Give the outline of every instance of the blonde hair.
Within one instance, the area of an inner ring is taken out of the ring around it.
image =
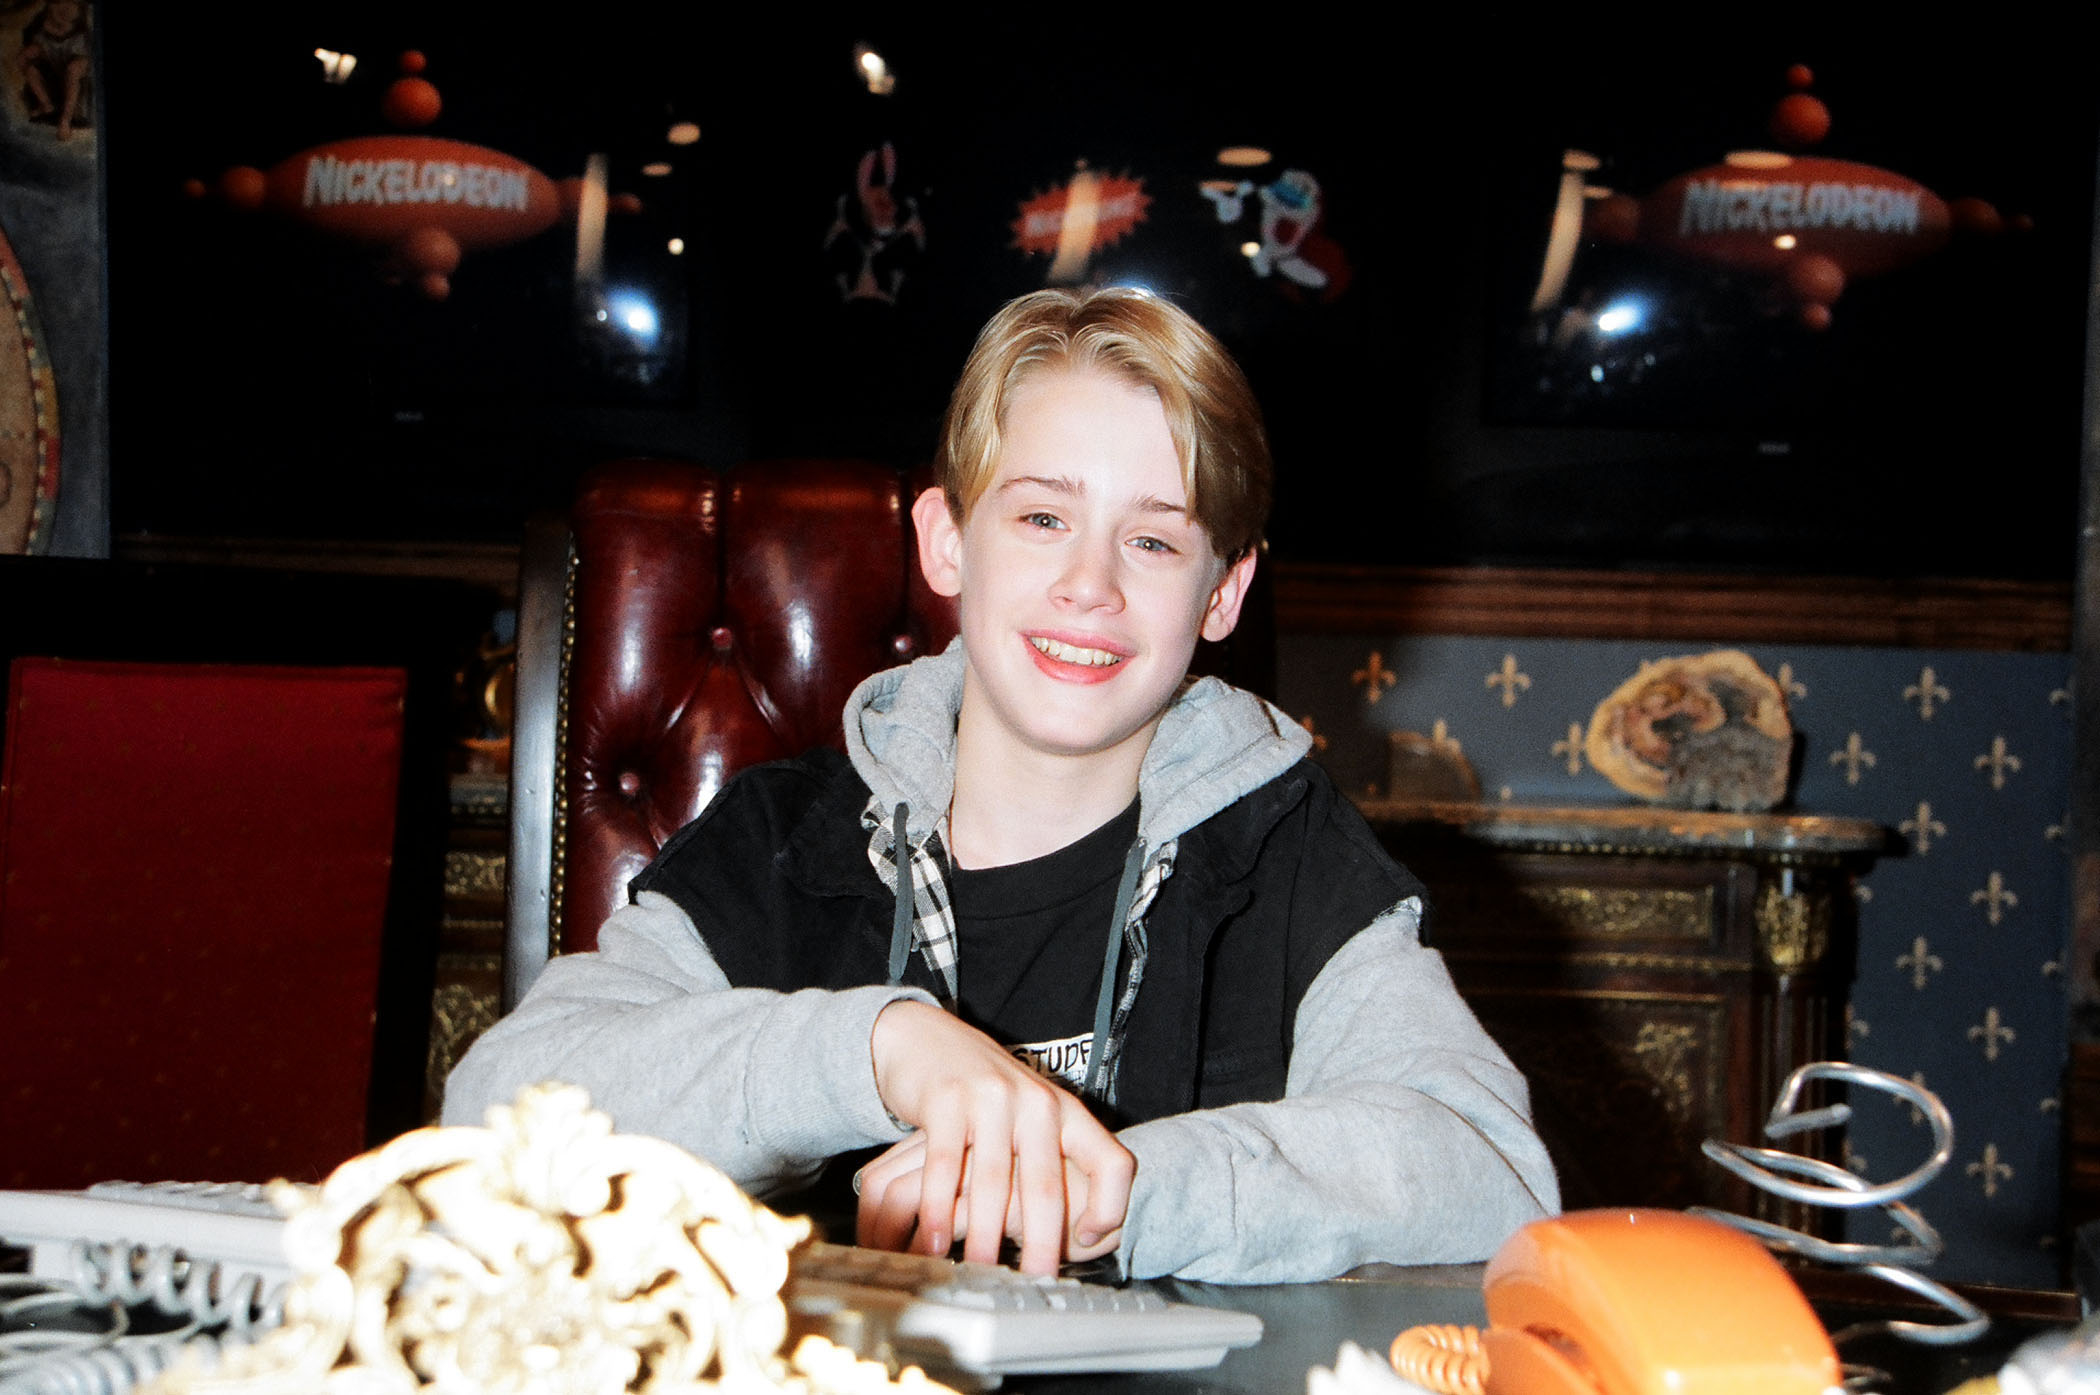
[[[1217,556],[1231,563],[1258,544],[1271,502],[1272,465],[1259,406],[1242,372],[1220,343],[1188,314],[1147,291],[1114,287],[1083,293],[1054,288],[1025,295],[1007,304],[985,325],[963,369],[946,412],[935,462],[936,478],[958,523],[966,517],[994,476],[1008,407],[1015,387],[1038,371],[1051,368],[1104,370],[1149,387],[1158,394],[1181,465],[1191,515],[1204,529]]]

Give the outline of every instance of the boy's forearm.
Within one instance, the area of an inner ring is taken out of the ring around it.
[[[874,1019],[889,1002],[919,994],[887,988],[789,994],[730,988],[685,917],[661,898],[649,897],[609,919],[597,954],[557,957],[522,1004],[478,1041],[447,1082],[445,1122],[478,1123],[489,1104],[507,1102],[522,1085],[551,1077],[583,1086],[620,1129],[662,1137],[710,1160],[746,1188],[763,1195],[806,1180],[826,1158],[848,1149],[893,1141],[901,1136],[875,1093],[867,1042]]]
[[[1121,1254],[1125,1271],[1138,1278],[1167,1274],[1220,1283],[1306,1282],[1326,1279],[1373,1260],[1406,1264],[1467,1262],[1486,1258],[1520,1225],[1552,1210],[1550,1185],[1543,1199],[1516,1160],[1481,1137],[1464,1119],[1439,1106],[1424,1107],[1393,1087],[1366,1087],[1323,1098],[1204,1111],[1141,1125],[1121,1135],[1137,1160],[1137,1179]]]
[[[1525,1083],[1459,1002],[1437,956],[1418,947],[1411,913],[1397,913],[1360,933],[1323,972],[1301,1004],[1287,1099],[1187,1114],[1132,1127],[1120,1135],[1139,1163],[1122,1257],[1128,1272],[1234,1282],[1281,1282],[1323,1279],[1364,1262],[1429,1263],[1482,1260],[1521,1223],[1558,1208],[1558,1192],[1549,1160],[1530,1123]]]

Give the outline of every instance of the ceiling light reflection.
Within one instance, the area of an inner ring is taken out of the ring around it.
[[[869,91],[877,95],[888,95],[893,92],[896,78],[881,55],[866,44],[856,45],[854,53],[855,63]]]
[[[643,346],[654,346],[660,329],[660,318],[655,304],[641,293],[630,290],[614,290],[608,294],[607,305],[612,319]]]
[[[1611,304],[1598,314],[1595,323],[1597,331],[1601,334],[1612,335],[1624,333],[1640,328],[1646,317],[1646,306],[1638,300],[1625,300]]]
[[[325,82],[340,86],[349,80],[358,62],[356,55],[316,47],[314,56],[322,65]]]

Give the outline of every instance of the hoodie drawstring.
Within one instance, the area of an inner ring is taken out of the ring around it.
[[[1134,841],[1127,855],[1110,924],[1097,1000],[1087,1074],[1083,1094],[1089,1098],[1104,1099],[1107,1080],[1107,1057],[1119,966],[1125,938],[1125,930],[1143,866],[1145,851],[1143,839]]]
[[[908,962],[911,947],[914,916],[914,879],[910,865],[907,838],[907,805],[899,801],[893,815],[893,846],[897,851],[897,881],[892,935],[888,959],[888,985],[895,986],[901,984]]]

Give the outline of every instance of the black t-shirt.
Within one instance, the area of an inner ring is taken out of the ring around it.
[[[1078,1087],[1084,1080],[1102,971],[1122,868],[1139,826],[1139,802],[1135,799],[1115,819],[1056,852],[1025,862],[983,869],[949,868],[947,876],[958,937],[959,1015],[1042,1071]],[[1121,928],[1112,929],[1120,945]]]

